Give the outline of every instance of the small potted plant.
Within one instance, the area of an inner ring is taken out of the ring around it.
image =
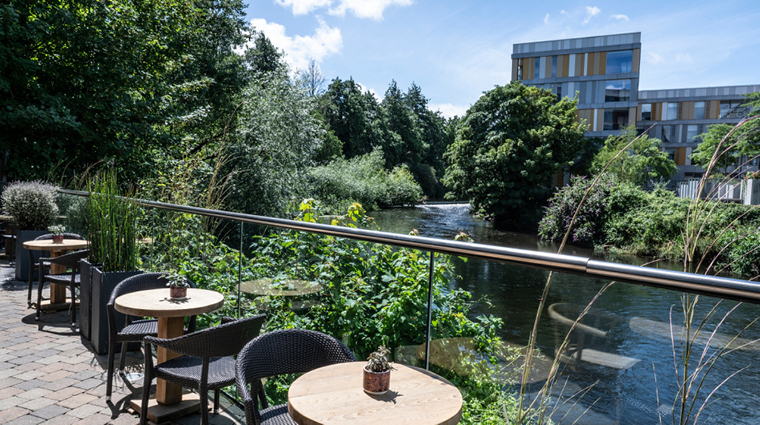
[[[189,286],[189,284],[183,275],[180,274],[176,271],[172,271],[162,277],[166,278],[168,281],[167,285],[170,289],[170,299],[182,299],[186,298],[187,294],[187,289]]]
[[[49,232],[53,234],[52,241],[53,239],[53,243],[62,243],[64,238],[65,228],[65,226],[61,225],[54,225],[47,228]]]
[[[387,357],[390,352],[383,344],[377,350],[369,355],[367,366],[366,364],[363,371],[363,388],[368,394],[379,395],[386,393],[389,389],[390,377],[390,372],[394,369]]]

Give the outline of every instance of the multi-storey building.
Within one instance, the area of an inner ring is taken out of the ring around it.
[[[663,140],[662,149],[670,154],[678,166],[678,172],[671,181],[678,181],[702,175],[703,169],[690,163],[690,155],[700,142],[698,135],[707,131],[709,125],[719,123],[736,124],[749,113],[749,108],[743,104],[745,94],[760,91],[759,85],[639,91],[639,75],[641,52],[641,32],[518,44],[513,45],[512,64],[512,80],[550,90],[560,96],[578,96],[578,117],[588,124],[587,137],[604,137],[620,133],[621,129],[633,123],[641,130],[650,129],[648,135]],[[748,169],[756,172],[758,160],[750,162]]]
[[[578,113],[580,119],[585,119],[589,126],[587,136],[605,137],[617,133],[635,119],[638,102],[639,68],[641,53],[640,33],[623,34],[529,43],[515,44],[513,48],[512,80],[521,80],[524,84],[549,89],[559,96],[573,96],[578,93]]]
[[[744,104],[744,95],[760,91],[760,85],[661,90],[647,90],[638,92],[639,105],[636,118],[638,128],[642,130],[649,129],[648,134],[661,140],[663,150],[669,153],[678,167],[678,172],[671,180],[676,181],[700,177],[705,172],[702,168],[691,163],[690,156],[700,141],[698,136],[708,131],[708,126],[716,123],[736,124],[750,112],[750,108]],[[756,171],[759,160],[755,159],[747,163],[746,169]]]

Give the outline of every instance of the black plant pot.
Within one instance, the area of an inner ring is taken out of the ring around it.
[[[30,261],[28,251],[27,249],[23,248],[23,243],[25,242],[34,240],[37,237],[49,233],[47,230],[18,230],[16,243],[15,274],[16,280],[23,281],[27,281],[29,274]],[[32,251],[34,261],[37,262],[42,255],[44,251],[37,251]],[[37,274],[35,272],[34,279],[37,279]]]

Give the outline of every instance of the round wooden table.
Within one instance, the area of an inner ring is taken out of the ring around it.
[[[375,396],[366,394],[362,387],[362,372],[365,362],[351,362],[327,366],[311,371],[297,378],[288,391],[288,411],[295,422],[301,425],[332,424],[351,422],[365,424],[388,424],[403,423],[424,425],[455,424],[461,419],[462,407],[462,396],[458,389],[447,380],[429,371],[406,365],[394,364],[395,370],[391,372],[390,389],[386,394]]]
[[[122,295],[116,298],[114,308],[121,313],[141,317],[158,317],[158,337],[167,339],[182,336],[184,332],[184,317],[210,312],[218,309],[224,304],[224,296],[220,293],[214,291],[194,288],[187,288],[187,297],[183,300],[170,300],[169,295],[169,288],[164,288],[139,291]],[[157,378],[156,401],[160,404],[167,405],[182,402],[182,387]],[[178,357],[176,353],[158,346],[157,351],[157,364]]]
[[[39,240],[28,241],[23,243],[23,247],[29,250],[42,251],[49,251],[51,258],[57,257],[69,251],[84,249],[88,248],[90,243],[85,240],[71,239],[65,239],[59,243],[55,243],[51,240]],[[66,302],[66,285],[51,283],[50,294],[50,304],[60,304]],[[66,272],[65,267],[51,263],[50,270],[51,274],[58,274]]]
[[[241,287],[242,292],[254,295],[263,296],[290,296],[290,297],[311,295],[320,292],[323,288],[319,283],[306,281],[298,279],[288,279],[276,282],[271,279],[259,279],[250,281],[242,282]]]

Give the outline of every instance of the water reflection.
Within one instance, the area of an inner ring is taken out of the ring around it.
[[[582,408],[592,407],[577,423],[619,423],[628,424],[659,423],[660,415],[665,423],[672,423],[672,408],[678,389],[675,367],[681,360],[680,332],[683,321],[680,293],[630,284],[614,283],[594,302],[582,326],[570,338],[570,343],[560,357],[563,361],[563,375],[569,382],[557,384],[562,388],[582,389],[592,386],[581,402]],[[477,300],[486,296],[489,302],[480,302],[473,311],[475,315],[492,314],[502,318],[505,324],[500,335],[508,344],[526,345],[549,272],[527,267],[472,259],[466,262],[454,259],[457,275],[462,276],[451,284],[472,292]],[[471,217],[467,205],[437,205],[383,211],[374,214],[381,230],[405,234],[415,227],[421,236],[451,239],[461,231],[468,233],[475,242],[517,248],[556,252],[557,246],[539,241],[535,236],[497,229],[490,223]],[[754,390],[758,385],[756,369],[752,365],[760,361],[757,344],[750,344],[717,361],[706,380],[694,409],[695,414],[707,395],[731,374],[749,366],[732,378],[711,396],[709,405],[699,418],[700,423],[756,424],[757,420],[753,412],[760,399]],[[546,305],[552,307],[541,319],[538,340],[539,350],[553,358],[577,315],[609,281],[555,272]],[[706,359],[731,339],[760,314],[759,306],[744,304],[734,310],[711,338],[711,333],[736,302],[723,301],[705,326],[706,333],[699,336],[691,364],[692,371],[700,358]],[[695,328],[718,300],[702,297],[695,315]],[[751,327],[732,346],[747,344],[760,337],[757,327]],[[642,264],[650,259],[631,257],[606,258],[630,264]],[[591,250],[571,247],[565,254],[593,257]],[[678,270],[680,265],[660,262],[654,266]],[[554,394],[557,399],[562,398],[557,390]],[[671,328],[675,345],[671,343]]]

